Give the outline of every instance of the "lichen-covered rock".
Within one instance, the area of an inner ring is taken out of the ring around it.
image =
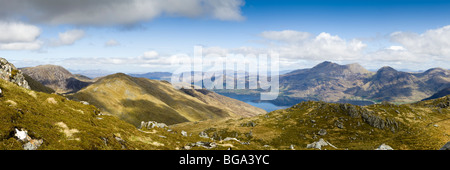
[[[164,123],[160,123],[153,121],[146,122],[142,121],[141,124],[140,129],[146,128],[149,129],[156,128],[154,127],[161,128],[167,128],[168,126]]]
[[[383,143],[384,144],[382,144],[376,149],[374,150],[395,150],[393,148],[388,145],[387,145]]]
[[[29,136],[28,135],[28,131],[26,130],[18,130],[16,127],[15,131],[15,135],[13,136],[17,137],[18,141],[23,142],[23,149],[26,150],[35,150],[39,148],[42,145],[43,141],[42,139],[33,139]]]
[[[14,83],[18,85],[27,89],[30,89],[30,87],[25,79],[25,78],[22,73],[20,69],[19,71],[13,64],[9,63],[6,59],[2,58],[0,58],[0,78]]]
[[[441,148],[439,149],[441,150],[450,150],[450,142],[448,142]]]

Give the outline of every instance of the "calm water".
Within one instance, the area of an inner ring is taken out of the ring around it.
[[[291,106],[278,106],[268,102],[257,102],[247,101],[243,101],[253,106],[266,110],[268,112],[270,112],[276,110],[289,108]]]
[[[235,99],[242,101],[251,105],[265,110],[268,112],[275,111],[273,110],[285,109],[290,107],[292,106],[279,106],[269,102],[265,101],[257,101],[259,100],[259,96],[244,95],[240,95],[225,93],[224,93],[220,95],[222,95]]]

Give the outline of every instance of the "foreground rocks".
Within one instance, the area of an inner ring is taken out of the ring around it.
[[[33,139],[29,136],[28,135],[28,131],[26,130],[18,130],[16,127],[15,131],[15,135],[14,135],[20,142],[24,143],[23,145],[23,149],[26,150],[35,150],[39,148],[43,143],[43,140],[41,139]]]
[[[450,150],[450,142],[448,142],[441,148],[439,149],[441,150]]]
[[[322,138],[320,138],[319,141],[314,142],[310,144],[307,144],[307,148],[310,149],[310,148],[314,149],[318,149],[321,150],[323,146],[330,146],[336,149],[338,148],[336,147],[327,141],[326,141]]]
[[[384,144],[382,144],[376,149],[374,150],[394,150],[392,147],[383,143]]]

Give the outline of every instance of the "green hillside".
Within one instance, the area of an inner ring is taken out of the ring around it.
[[[242,119],[230,119],[217,122],[207,121],[195,124],[189,123],[174,125],[174,129],[183,129],[195,133],[204,132],[218,140],[228,137],[233,137],[251,144],[247,146],[253,149],[293,149],[311,149],[306,146],[322,139],[334,146],[324,146],[320,149],[363,150],[370,150],[375,149],[382,144],[386,144],[397,150],[437,150],[450,140],[450,107],[450,96],[439,99],[412,104],[396,105],[384,102],[385,103],[363,107],[347,104],[341,104],[309,101],[300,103],[290,108],[271,112],[265,115]]]

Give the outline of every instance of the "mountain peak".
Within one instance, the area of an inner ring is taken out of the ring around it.
[[[77,91],[90,84],[89,82],[85,82],[77,79],[77,77],[73,75],[70,71],[61,66],[55,65],[40,65],[35,67],[31,67],[21,68],[21,71],[29,76],[33,79],[52,89],[58,93],[64,93]]]
[[[325,61],[321,63],[320,63],[317,65],[312,68],[327,68],[339,66],[340,65],[329,61]]]
[[[353,63],[345,65],[347,68],[348,69],[352,72],[355,73],[370,73],[370,71],[369,71],[359,64],[357,63]]]
[[[393,68],[389,66],[384,66],[378,70],[377,73],[381,73],[394,72],[399,72]]]

